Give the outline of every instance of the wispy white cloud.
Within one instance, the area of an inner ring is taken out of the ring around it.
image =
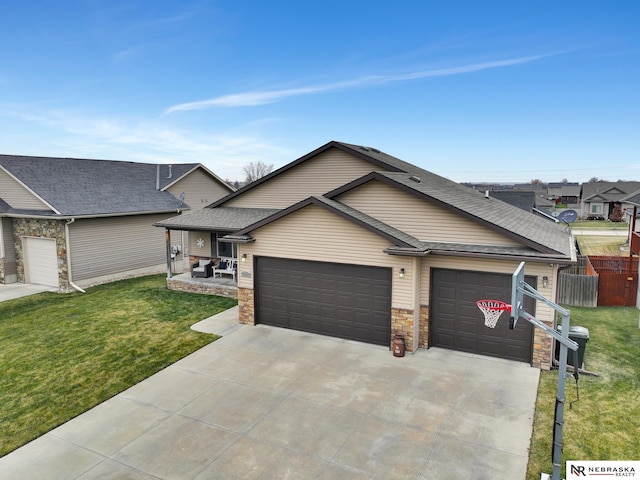
[[[178,104],[170,107],[164,112],[168,114],[179,111],[201,110],[216,107],[234,107],[263,105],[291,97],[316,94],[377,85],[435,77],[451,76],[530,63],[548,57],[554,56],[565,52],[556,52],[554,53],[514,58],[502,60],[472,64],[454,67],[426,70],[403,74],[391,75],[371,75],[343,81],[295,88],[265,91],[252,91],[220,96],[205,100]]]
[[[41,131],[38,147],[47,151],[35,151],[27,147],[21,154],[109,159],[146,162],[183,163],[201,162],[221,177],[240,180],[244,178],[242,167],[250,162],[263,161],[280,165],[291,157],[292,153],[254,132],[253,125],[240,126],[233,129],[210,131],[178,129],[161,119],[146,120],[89,115],[85,113],[71,110],[35,109],[31,106],[0,105],[2,112],[0,116],[8,117],[18,121],[26,122]]]

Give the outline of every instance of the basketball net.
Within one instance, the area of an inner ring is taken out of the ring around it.
[[[507,310],[511,313],[511,305],[509,305],[504,302],[497,300],[478,300],[476,303],[478,307],[483,313],[485,317],[485,325],[490,328],[495,328],[496,325],[499,318],[504,311]]]

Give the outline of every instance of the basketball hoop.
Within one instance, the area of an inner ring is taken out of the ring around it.
[[[478,300],[476,303],[478,307],[483,313],[485,317],[485,325],[490,328],[495,328],[496,325],[499,318],[504,311],[507,310],[511,313],[511,305],[507,304],[504,302],[497,300]]]

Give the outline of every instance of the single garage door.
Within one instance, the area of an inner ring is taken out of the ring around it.
[[[440,269],[433,269],[432,274],[431,306],[430,315],[430,345],[518,361],[531,362],[533,335],[533,326],[521,319],[514,330],[509,330],[507,312],[500,318],[496,327],[492,329],[484,326],[484,317],[476,305],[476,301],[482,299],[496,299],[510,303],[511,293],[511,275],[491,273]],[[525,308],[534,315],[534,300],[525,296]],[[534,286],[535,277],[527,277],[526,281]]]
[[[45,285],[55,287],[59,287],[58,276],[58,268],[56,242],[55,239],[35,238],[25,238],[23,243],[25,251],[25,262],[26,282],[31,283]]]
[[[390,345],[391,279],[391,269],[387,268],[264,257],[256,257],[255,293],[256,297],[256,323],[270,325],[382,345]]]

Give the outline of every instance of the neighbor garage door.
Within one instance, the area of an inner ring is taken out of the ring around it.
[[[518,321],[515,330],[509,330],[507,313],[503,314],[495,328],[491,329],[484,326],[484,317],[476,305],[476,301],[482,299],[495,299],[510,302],[511,276],[502,274],[442,269],[433,269],[432,280],[430,319],[430,345],[467,352],[520,361],[531,362],[533,334],[532,326],[524,320]],[[533,299],[525,298],[525,308],[533,314]],[[528,277],[527,282],[531,283],[532,279]]]
[[[58,268],[56,242],[54,239],[37,238],[25,238],[23,243],[25,251],[25,262],[26,282],[31,283],[45,285],[54,287],[58,287]]]
[[[263,257],[256,257],[255,293],[256,297],[256,323],[288,328],[381,345],[390,345],[391,276],[391,269],[386,268]]]

